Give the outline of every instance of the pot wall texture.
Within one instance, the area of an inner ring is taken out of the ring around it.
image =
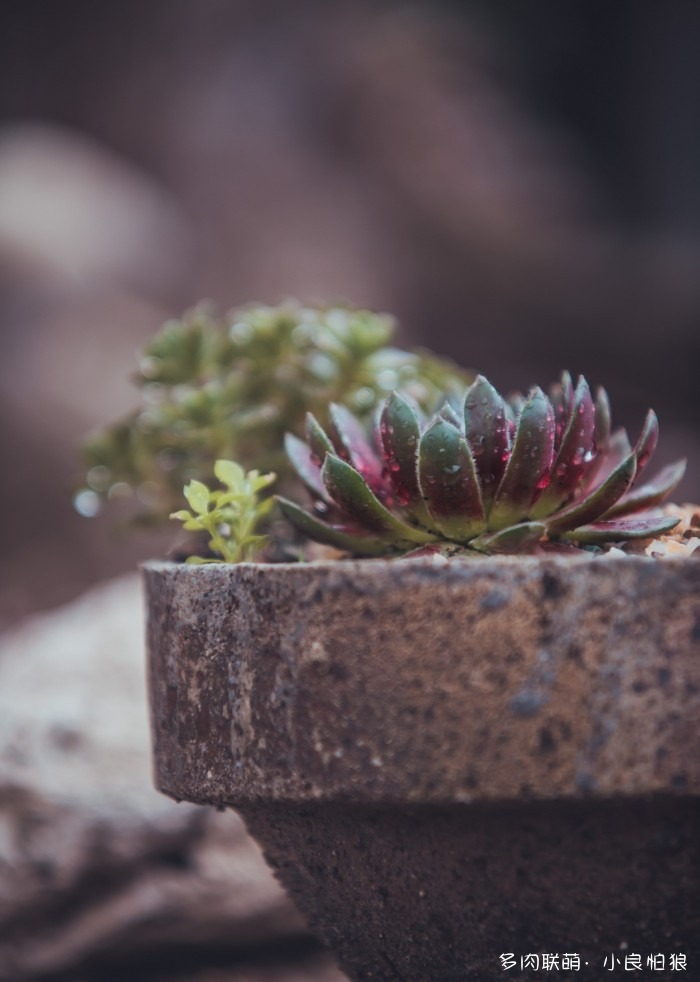
[[[684,559],[662,561],[630,557],[605,559],[479,559],[438,563],[431,560],[189,567],[162,563],[148,566],[150,676],[158,785],[172,796],[225,805],[258,800],[340,800],[366,803],[471,801],[667,793],[700,794],[700,563]]]
[[[239,808],[285,886],[351,978],[419,982],[486,982],[504,977],[499,953],[572,952],[581,956],[581,982],[600,982],[604,958],[626,951],[685,955],[692,974],[700,960],[700,562],[583,557],[331,563],[292,566],[184,567],[154,564],[147,568],[151,692],[157,784],[173,797]]]

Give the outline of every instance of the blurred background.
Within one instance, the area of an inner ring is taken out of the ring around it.
[[[1,624],[68,599],[85,586],[163,548],[159,542],[118,537],[107,514],[92,522],[72,513],[71,496],[81,477],[76,447],[84,433],[137,405],[129,380],[139,346],[164,320],[205,296],[223,309],[252,300],[344,300],[398,314],[405,343],[424,343],[484,372],[500,389],[546,383],[565,367],[609,388],[617,421],[637,431],[650,401],[661,418],[660,463],[687,454],[692,464],[680,497],[700,496],[697,454],[700,287],[700,9],[690,0],[663,5],[640,2],[406,2],[242,0],[121,0],[117,2],[5,0],[0,41],[0,373],[3,543]]]
[[[0,37],[0,508],[0,629],[8,629],[34,612],[55,608],[168,545],[154,536],[130,539],[114,529],[108,513],[87,521],[71,508],[81,475],[77,446],[84,434],[136,406],[137,394],[129,382],[139,347],[164,321],[205,296],[224,309],[249,301],[274,302],[292,294],[306,301],[343,300],[397,314],[404,344],[422,343],[486,374],[499,389],[544,384],[566,367],[610,392],[616,421],[637,432],[650,402],[662,421],[659,465],[687,454],[691,464],[678,500],[700,499],[698,364],[700,349],[700,6],[689,0],[664,4],[632,0],[416,2],[289,0],[3,0]],[[36,646],[51,642],[47,628]]]

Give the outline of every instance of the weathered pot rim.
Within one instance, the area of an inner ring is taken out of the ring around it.
[[[213,569],[232,569],[281,570],[289,571],[307,569],[379,569],[409,564],[432,569],[443,569],[460,566],[472,568],[478,565],[510,566],[514,564],[534,567],[551,563],[561,568],[581,563],[596,563],[633,564],[674,568],[694,563],[700,564],[700,557],[675,555],[660,558],[637,554],[596,554],[582,550],[569,554],[556,553],[535,555],[519,554],[456,556],[448,558],[437,556],[397,556],[368,558],[322,559],[294,562],[245,562],[230,564],[222,561],[200,564],[191,564],[153,557],[138,564],[140,569],[166,570],[183,569],[196,574],[204,574]]]
[[[700,794],[700,567],[680,556],[662,560],[638,556],[553,556],[458,559],[373,559],[300,563],[190,566],[155,560],[143,565],[150,596],[151,685],[159,787],[175,797],[237,805],[262,800],[391,803],[501,802],[537,799]],[[422,609],[422,625],[402,652],[401,631],[410,639],[416,602]],[[401,731],[402,705],[418,706],[420,714]],[[584,652],[578,661],[568,658],[566,644],[583,641]],[[523,655],[515,666],[508,658],[524,631]],[[447,629],[440,619],[452,608],[457,612],[454,628]],[[378,641],[377,624],[394,636]],[[364,741],[365,702],[371,705]],[[421,715],[432,703],[435,718]]]
[[[695,566],[700,570],[700,549],[697,556],[672,556],[660,558],[637,554],[618,555],[594,554],[581,550],[579,554],[511,555],[479,555],[447,558],[439,556],[406,557],[402,556],[368,558],[322,559],[297,562],[244,562],[236,564],[221,562],[194,564],[154,558],[140,562],[139,568],[145,576],[150,572],[170,575],[177,571],[178,576],[194,579],[225,575],[236,578],[237,573],[253,572],[257,576],[274,579],[279,576],[305,579],[316,573],[333,573],[340,570],[358,576],[380,577],[386,574],[394,575],[396,570],[405,569],[422,573],[435,580],[456,581],[501,569],[516,569],[534,573],[551,569],[565,575],[568,570],[579,569],[583,566],[647,570],[657,576],[674,578],[680,570]]]

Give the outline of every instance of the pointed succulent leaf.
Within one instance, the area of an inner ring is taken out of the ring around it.
[[[638,516],[633,518],[616,518],[578,527],[562,536],[565,540],[582,545],[595,544],[639,538],[647,538],[668,532],[678,524],[679,519],[672,516]]]
[[[323,481],[328,492],[342,513],[364,530],[380,535],[385,540],[396,543],[420,543],[431,541],[435,536],[410,525],[393,515],[375,496],[362,476],[351,465],[334,455],[327,454],[321,473]]]
[[[650,409],[647,414],[640,436],[635,447],[635,452],[637,459],[637,470],[636,479],[638,479],[648,463],[656,448],[659,433],[658,420],[654,411]]]
[[[533,518],[542,518],[550,514],[573,494],[592,456],[595,419],[594,406],[586,379],[581,375],[577,384],[572,412],[551,472],[549,483],[542,491],[530,513]]]
[[[353,455],[365,456],[373,456],[373,450],[370,446],[364,426],[359,420],[348,408],[341,404],[331,403],[328,408],[328,413],[330,421],[329,434],[336,448],[336,454],[343,450],[343,459],[352,459]]]
[[[686,468],[686,461],[682,460],[665,467],[659,472],[651,480],[640,486],[636,486],[626,494],[603,516],[606,520],[657,506],[663,503],[671,492],[675,489],[684,476]]]
[[[597,455],[591,463],[591,467],[585,476],[582,486],[587,492],[592,488],[598,487],[633,451],[625,428],[620,427],[611,436],[608,443],[607,451]]]
[[[328,503],[332,502],[321,478],[320,467],[314,454],[308,445],[292,434],[287,433],[285,437],[285,448],[287,456],[298,475],[314,496],[323,500]]]
[[[593,457],[587,464],[581,482],[581,488],[590,488],[598,482],[611,449],[611,415],[609,401],[606,390],[602,387],[597,387],[595,403],[595,424],[593,442]],[[627,453],[623,453],[620,460],[627,456]],[[608,473],[611,471],[608,463]]]
[[[507,408],[510,412],[511,418],[516,422],[528,400],[521,391],[514,391],[509,393],[505,400]]]
[[[550,534],[558,535],[594,521],[604,515],[622,496],[634,481],[636,470],[636,458],[634,452],[630,454],[602,484],[581,501],[556,513],[547,520],[546,524]]]
[[[417,471],[418,449],[420,437],[420,425],[414,409],[405,398],[395,391],[386,399],[381,412],[378,430],[391,484],[399,504],[411,508],[420,508],[421,502]]]
[[[376,491],[382,487],[382,465],[369,441],[363,424],[343,405],[331,404],[329,408],[332,438],[340,457],[350,462],[365,479],[372,489]]]
[[[573,410],[575,399],[575,391],[571,374],[566,370],[562,372],[561,382],[564,398],[564,406],[565,404],[567,414],[570,414]]]
[[[277,496],[280,509],[285,518],[299,531],[304,535],[313,540],[357,555],[372,556],[383,555],[390,551],[390,547],[387,543],[359,535],[355,535],[344,530],[328,525],[288,499]]]
[[[446,402],[439,411],[439,416],[455,427],[460,432],[463,424],[463,423],[459,415],[452,405],[448,402]]]
[[[471,548],[481,552],[490,553],[511,553],[524,551],[533,546],[542,539],[546,531],[545,523],[537,522],[526,522],[508,527],[498,532],[479,536],[470,543]]]
[[[305,427],[307,441],[320,469],[327,453],[335,453],[336,451],[331,440],[323,428],[312,413],[307,413]]]
[[[464,406],[465,434],[475,460],[481,486],[484,503],[488,507],[502,478],[509,455],[510,440],[504,401],[487,379],[480,375],[466,392]]]
[[[527,516],[533,499],[537,491],[549,479],[554,447],[554,414],[550,401],[539,388],[534,388],[520,415],[514,442],[506,469],[495,496],[489,519],[489,527],[496,531],[517,523]]]
[[[486,528],[485,514],[473,458],[467,442],[454,425],[438,416],[424,433],[420,441],[418,473],[422,497],[434,522],[446,538],[459,542],[466,542],[482,532]]]
[[[563,371],[560,382],[550,386],[550,399],[553,406],[555,421],[555,449],[558,449],[568,427],[574,404],[574,390],[571,376],[568,371]]]
[[[609,445],[611,432],[611,413],[609,399],[606,390],[601,386],[596,390],[595,409],[595,424],[594,437],[596,454],[606,454]]]

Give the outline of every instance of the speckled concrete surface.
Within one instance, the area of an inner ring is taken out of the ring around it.
[[[587,930],[591,945],[627,941],[618,934],[636,930],[641,940],[698,946],[700,934],[698,854],[689,831],[700,815],[700,564],[691,560],[658,562],[642,557],[595,558],[375,561],[278,566],[148,567],[150,671],[158,786],[171,796],[240,808],[297,900],[355,978],[457,979],[501,977],[496,938],[518,938],[532,946],[550,921],[558,936],[540,938],[540,951],[563,941],[557,913],[574,906],[576,925],[566,936],[572,944]],[[430,917],[406,907],[406,891],[414,873],[433,898]],[[494,889],[505,843],[516,878],[506,892]],[[351,828],[365,829],[340,864],[327,859],[352,839]],[[420,849],[440,827],[444,851]],[[537,864],[545,855],[547,868],[534,892],[522,884],[537,882]],[[482,856],[482,879],[465,858]],[[676,842],[677,863],[658,844]],[[617,854],[624,856],[626,874],[613,866]],[[461,891],[447,874],[459,867]],[[365,882],[363,905],[355,887]]]

